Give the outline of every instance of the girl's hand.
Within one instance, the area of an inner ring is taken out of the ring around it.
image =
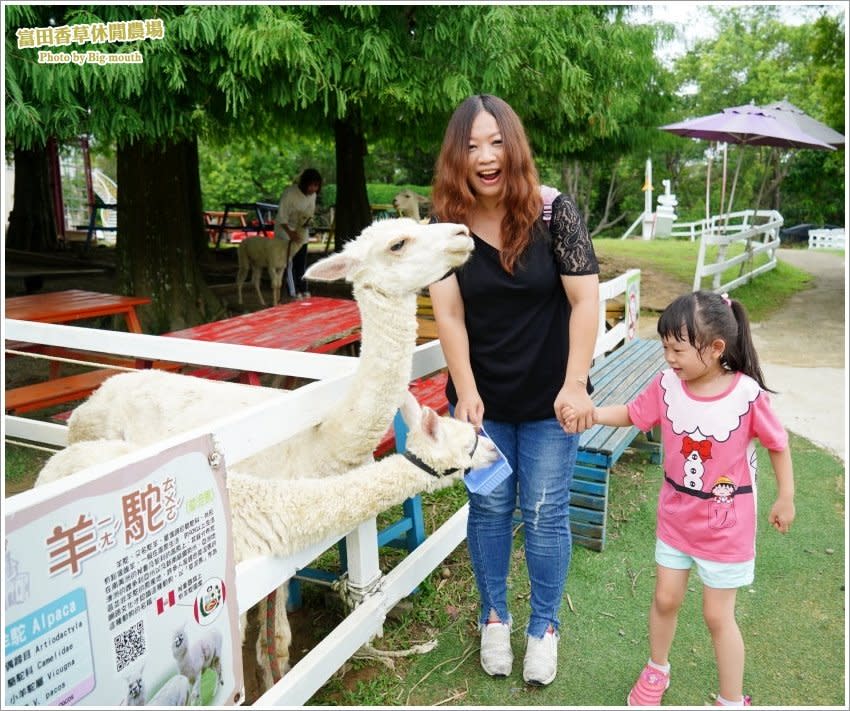
[[[484,405],[480,396],[477,391],[473,394],[467,395],[462,395],[458,392],[458,400],[454,412],[454,418],[470,423],[475,427],[476,431],[480,431],[482,425],[484,412]]]
[[[554,404],[555,414],[564,429],[567,433],[581,433],[593,425],[593,414],[594,408],[593,403],[584,386],[579,383],[574,383],[564,387],[559,391]]]
[[[772,508],[769,515],[769,522],[781,533],[787,533],[795,517],[795,508],[793,500],[777,499]]]

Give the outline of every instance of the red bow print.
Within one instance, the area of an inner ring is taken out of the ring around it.
[[[686,458],[694,451],[698,452],[702,460],[706,460],[711,458],[711,440],[704,440],[698,441],[693,439],[688,436],[684,436],[681,452]]]

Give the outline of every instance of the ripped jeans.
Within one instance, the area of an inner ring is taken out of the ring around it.
[[[480,624],[487,620],[490,609],[494,609],[504,623],[510,619],[507,601],[507,583],[512,547],[512,521],[519,490],[519,505],[524,522],[525,556],[530,580],[531,612],[527,629],[527,635],[542,638],[550,624],[557,630],[559,626],[558,616],[571,557],[571,535],[569,521],[569,498],[579,436],[566,434],[553,416],[548,419],[514,424],[484,419],[483,427],[512,465],[513,473],[489,495],[469,494],[470,509],[467,530],[468,545],[481,601]]]

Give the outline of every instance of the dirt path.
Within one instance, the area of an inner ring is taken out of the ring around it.
[[[814,275],[811,288],[794,295],[778,313],[762,323],[753,325],[753,339],[760,356],[767,385],[778,392],[772,398],[775,407],[786,428],[833,452],[847,462],[846,379],[846,260],[844,254],[815,250],[786,250],[779,250],[779,258]]]

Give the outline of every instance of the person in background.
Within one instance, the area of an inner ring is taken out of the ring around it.
[[[309,237],[308,225],[315,214],[316,206],[316,197],[322,186],[322,177],[315,168],[307,168],[301,174],[297,182],[287,187],[282,193],[274,223],[274,238],[287,240],[289,244],[286,273],[288,293],[291,298],[310,296],[303,276],[306,269],[306,260]]]
[[[691,567],[695,566],[703,585],[703,616],[712,637],[720,686],[716,705],[751,706],[751,698],[743,694],[745,647],[735,614],[737,588],[750,585],[754,578],[756,515],[756,438],[767,449],[779,490],[767,520],[778,531],[786,534],[795,517],[793,472],[787,434],[772,409],[743,304],[711,291],[698,291],[678,297],[663,311],[657,326],[668,366],[629,404],[594,408],[593,422],[613,426],[635,426],[647,432],[660,424],[664,457],[664,475],[657,509],[655,590],[649,615],[649,659],[628,695],[627,704],[659,706],[671,679],[668,657],[676,630],[679,610],[687,592]],[[561,415],[570,429],[574,421],[570,405],[565,405]]]
[[[566,403],[589,426],[592,415],[588,374],[597,334],[599,266],[585,224],[573,200],[562,194],[552,201],[550,226],[542,220],[543,204],[538,176],[522,122],[506,101],[491,95],[473,95],[460,104],[449,121],[436,165],[432,197],[433,219],[467,224],[476,244],[469,262],[430,287],[438,333],[450,373],[446,393],[455,417],[483,428],[507,458],[514,472],[489,495],[469,494],[468,546],[480,598],[481,664],[486,673],[499,678],[511,674],[513,659],[511,642],[512,616],[508,606],[507,584],[512,548],[512,520],[518,498],[524,521],[525,553],[531,589],[522,678],[529,684],[546,685],[555,679],[560,629],[559,614],[571,557],[569,498],[579,436],[565,431],[557,415]]]

